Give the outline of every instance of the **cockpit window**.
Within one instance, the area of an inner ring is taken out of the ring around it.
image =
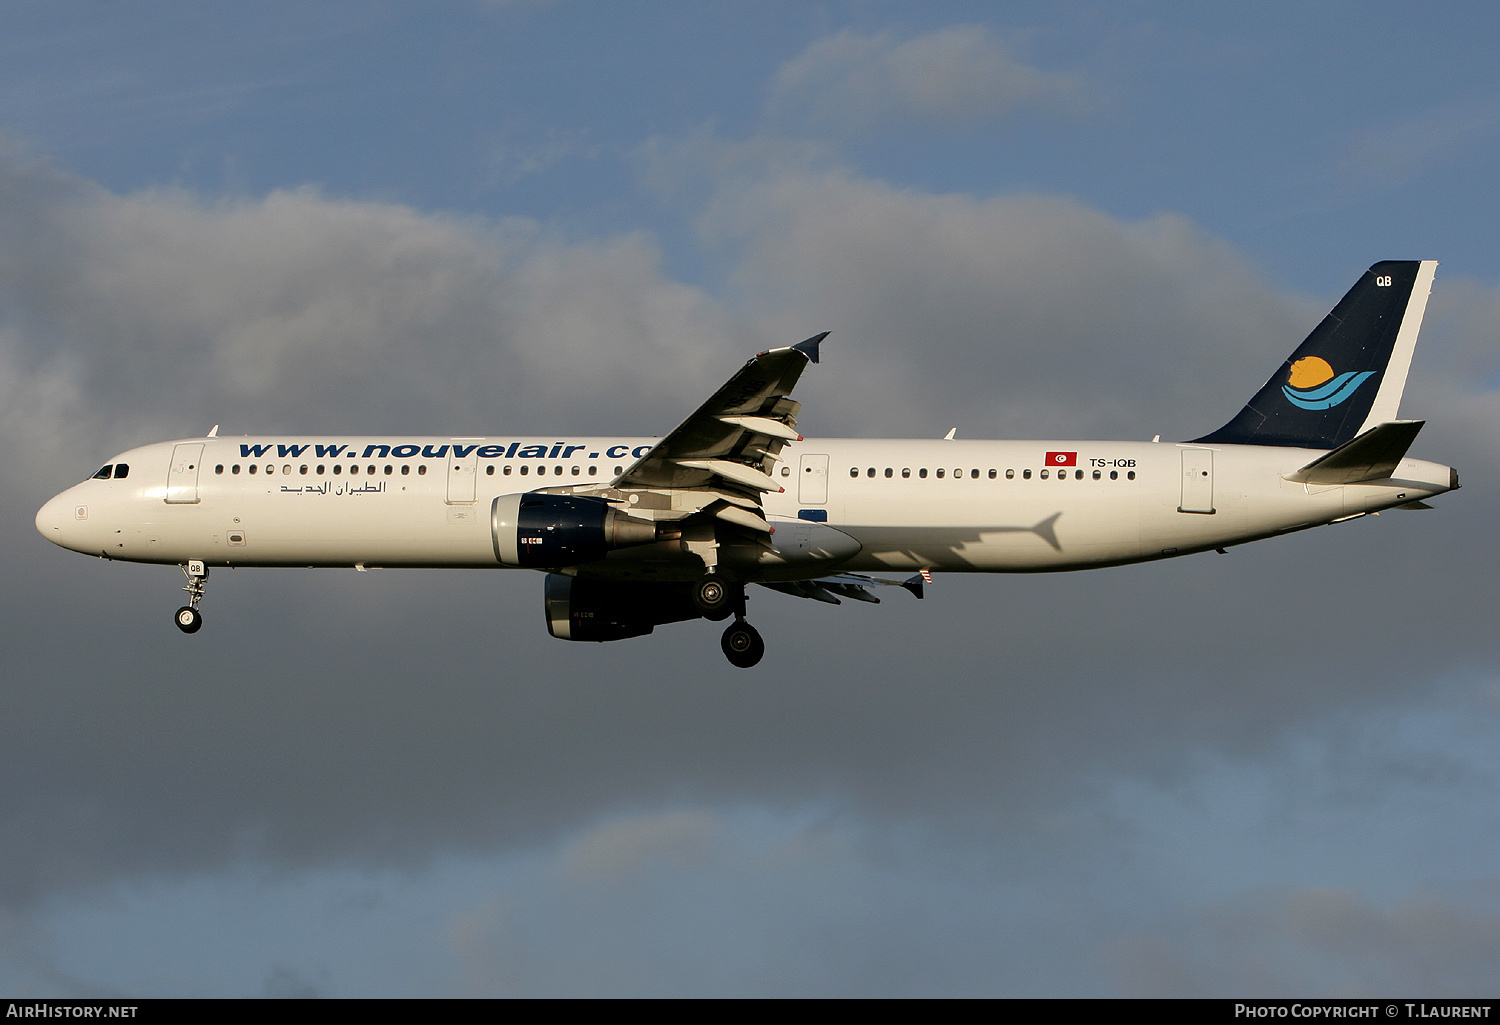
[[[91,479],[98,479],[105,480],[110,479],[113,468],[112,464],[103,467],[94,474]]]
[[[115,465],[114,474],[114,479],[123,479],[127,477],[129,472],[129,468],[128,464],[121,463]]]

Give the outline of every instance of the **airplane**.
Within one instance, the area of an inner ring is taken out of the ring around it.
[[[837,605],[844,598],[874,603],[877,585],[899,585],[921,598],[933,572],[1041,572],[1099,568],[1206,552],[1391,509],[1430,509],[1425,500],[1460,487],[1456,469],[1405,455],[1425,421],[1396,418],[1435,271],[1436,261],[1392,261],[1374,264],[1233,419],[1217,430],[1187,442],[1047,441],[804,439],[792,390],[828,333],[758,354],[664,437],[219,437],[217,432],[130,449],[46,503],[35,517],[41,535],[61,547],[110,560],[179,565],[189,600],[174,616],[183,633],[196,633],[210,567],[476,567],[533,569],[544,573],[543,608],[551,636],[570,641],[612,641],[649,634],[659,625],[702,618],[730,622],[720,644],[731,665],[747,669],[762,660],[765,642],[745,618],[748,584]],[[870,574],[916,571],[900,580]]]

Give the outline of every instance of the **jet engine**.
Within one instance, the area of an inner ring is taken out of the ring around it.
[[[699,618],[701,614],[692,599],[692,585],[687,583],[628,582],[549,574],[545,579],[544,606],[549,632],[556,638],[577,641],[609,641],[650,634],[656,625]]]
[[[631,517],[601,499],[569,495],[527,493],[499,496],[492,504],[492,541],[497,559],[503,566],[534,568],[572,566],[599,560],[610,550],[655,542],[657,529],[652,521]]]

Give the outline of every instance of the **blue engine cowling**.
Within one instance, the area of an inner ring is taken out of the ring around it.
[[[595,498],[541,493],[502,495],[492,502],[492,540],[497,560],[504,566],[530,568],[567,567],[597,561],[614,549],[650,543],[657,538],[653,521],[634,518],[614,508],[610,503]]]

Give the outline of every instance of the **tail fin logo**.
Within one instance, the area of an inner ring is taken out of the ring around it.
[[[1341,404],[1353,395],[1367,380],[1375,375],[1374,371],[1344,373],[1336,375],[1328,362],[1317,356],[1308,356],[1296,361],[1291,367],[1287,382],[1282,388],[1283,395],[1294,405],[1304,410],[1326,410]]]

